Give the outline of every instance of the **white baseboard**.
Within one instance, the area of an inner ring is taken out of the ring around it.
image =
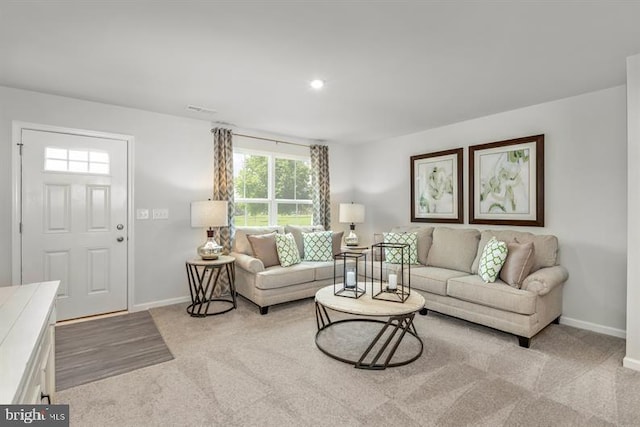
[[[626,331],[624,330],[601,325],[593,323],[566,317],[561,315],[560,323],[565,325],[587,330],[620,338],[626,339]]]
[[[635,359],[627,357],[624,357],[623,361],[623,365],[624,367],[638,371],[640,371],[640,360]]]
[[[180,297],[162,300],[139,304],[135,304],[130,311],[133,312],[148,310],[148,309],[170,305],[182,303],[186,302],[190,302],[191,300],[190,296],[183,296],[185,297]]]

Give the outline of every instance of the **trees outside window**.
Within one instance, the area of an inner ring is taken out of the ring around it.
[[[276,154],[263,153],[241,150],[234,150],[234,164],[235,210],[234,219],[236,225],[311,225],[312,217],[310,159]]]

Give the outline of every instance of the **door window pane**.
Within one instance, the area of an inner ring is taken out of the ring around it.
[[[70,150],[51,147],[45,147],[45,162],[44,169],[48,171],[82,173],[105,174],[109,174],[109,154],[105,152],[91,152],[84,150]]]

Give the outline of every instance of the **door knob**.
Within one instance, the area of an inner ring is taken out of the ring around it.
[[[118,238],[117,236],[117,241],[120,242],[124,241],[124,237],[120,236]]]
[[[123,230],[124,226],[123,224],[119,224],[116,226],[117,230]]]

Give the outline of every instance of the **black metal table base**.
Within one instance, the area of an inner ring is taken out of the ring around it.
[[[413,322],[416,312],[403,315],[390,316],[387,321],[365,318],[344,319],[332,322],[325,307],[316,302],[316,321],[318,330],[315,338],[316,346],[326,355],[344,363],[353,364],[355,368],[374,370],[381,370],[391,367],[403,366],[416,360],[423,354],[423,341],[418,335]],[[336,355],[320,344],[318,339],[321,333],[335,325],[350,322],[360,322],[379,323],[384,325],[373,339],[358,360],[347,359]],[[415,338],[419,344],[419,349],[416,354],[402,361],[390,362],[402,341],[407,334]],[[376,352],[372,351],[381,341],[387,331],[389,335],[384,339],[380,348]],[[382,357],[387,352],[386,358]]]
[[[233,262],[217,266],[201,266],[187,263],[186,266],[192,303],[186,309],[187,313],[194,317],[202,317],[218,315],[225,313],[237,308],[235,285],[235,274]],[[218,297],[213,297],[215,289],[219,286],[219,282],[222,271],[225,271],[229,284],[230,298]],[[230,308],[211,312],[210,309],[212,302],[219,302],[231,304]],[[205,277],[208,270],[210,272],[205,281]]]

